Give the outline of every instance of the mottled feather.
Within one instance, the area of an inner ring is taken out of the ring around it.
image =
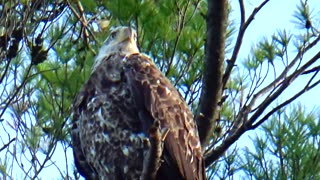
[[[157,179],[176,179],[199,180],[205,179],[204,164],[196,125],[193,120],[193,116],[189,108],[179,93],[170,82],[147,56],[140,54],[136,45],[136,32],[128,27],[119,27],[113,31],[99,52],[89,80],[84,85],[75,100],[73,107],[72,129],[71,133],[75,164],[81,175],[88,179],[139,179],[143,168],[144,155],[147,149],[144,143],[150,128],[155,120],[159,121],[162,129],[168,130],[164,143],[164,150],[161,158],[163,161],[157,174]]]
[[[169,153],[163,155],[170,157],[163,157],[168,166],[174,169],[176,165],[183,178],[181,179],[204,179],[204,168],[201,147],[196,126],[193,120],[193,115],[189,108],[178,92],[170,82],[147,56],[139,54],[135,54],[128,57],[127,58],[124,72],[129,83],[133,90],[133,94],[136,102],[140,102],[137,108],[138,110],[143,109],[150,113],[153,120],[159,120],[162,128],[168,128],[169,132],[165,140],[165,152]],[[142,115],[140,118],[144,118]]]
[[[143,136],[141,124],[136,113],[136,109],[125,79],[122,74],[123,72],[122,59],[125,57],[118,54],[114,54],[102,60],[101,64],[97,68],[80,92],[75,101],[73,108],[73,122],[72,133],[74,153],[76,165],[80,173],[88,179],[117,179],[138,179],[141,173],[143,156]]]

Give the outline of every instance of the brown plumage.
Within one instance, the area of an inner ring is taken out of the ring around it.
[[[157,174],[157,179],[174,179],[201,180],[205,179],[204,167],[200,143],[196,126],[193,120],[193,116],[190,110],[179,93],[170,82],[147,56],[140,54],[136,47],[135,31],[128,27],[121,27],[116,29],[112,39],[106,40],[107,44],[101,49],[89,80],[83,87],[75,101],[73,109],[73,120],[72,135],[75,163],[80,173],[88,179],[139,179],[142,170],[144,154],[147,149],[142,142],[147,138],[149,129],[155,120],[159,120],[161,128],[169,130],[164,142],[164,150],[162,156],[163,161]]]

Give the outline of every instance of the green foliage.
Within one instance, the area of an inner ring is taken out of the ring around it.
[[[237,173],[240,169],[237,165],[238,154],[236,153],[238,150],[237,148],[233,148],[233,149],[228,151],[226,154],[221,157],[222,162],[221,160],[219,163],[214,163],[211,165],[210,166],[208,171],[207,172],[207,178],[210,179],[233,179],[233,178]]]
[[[28,131],[26,135],[26,142],[27,146],[31,148],[31,150],[36,151],[37,151],[38,147],[39,147],[40,137],[42,136],[42,132],[41,128],[37,126],[33,126],[31,129],[31,130]]]
[[[86,11],[88,13],[94,13],[96,11],[97,5],[96,1],[92,0],[81,0],[80,2],[83,7]]]
[[[307,28],[308,30],[310,27],[308,27],[308,23],[312,23],[310,22],[312,14],[312,9],[310,12],[310,8],[306,1],[300,0],[300,4],[298,5],[297,6],[297,10],[295,11],[293,16],[296,18],[294,21],[297,25],[298,24],[301,29]],[[311,26],[311,24],[309,25]]]
[[[3,177],[7,176],[7,172],[8,164],[7,157],[6,157],[2,159],[0,159],[0,175],[1,173]]]
[[[43,1],[17,0],[7,1],[1,0],[0,5],[0,101],[1,147],[15,137],[16,141],[0,152],[0,174],[12,180],[21,173],[24,179],[33,179],[43,176],[42,170],[48,166],[60,172],[61,178],[68,179],[77,179],[79,175],[72,177],[73,165],[71,154],[66,153],[71,151],[69,134],[72,103],[80,88],[89,77],[94,58],[99,48],[108,35],[108,30],[120,25],[130,25],[137,29],[139,46],[142,52],[149,55],[179,90],[195,113],[199,104],[199,94],[202,88],[201,80],[203,76],[205,52],[207,1],[195,0],[162,1],[148,0],[140,1],[136,0],[96,1],[90,0],[68,1]],[[206,149],[206,153],[222,144],[227,137],[241,125],[259,108],[260,104],[247,111],[247,107],[256,102],[250,103],[256,97],[260,97],[260,101],[271,95],[291,72],[297,70],[289,68],[301,66],[299,58],[312,47],[305,49],[319,34],[313,12],[305,1],[300,1],[294,16],[294,23],[299,25],[299,33],[283,29],[279,30],[271,37],[266,36],[255,42],[250,53],[245,58],[239,57],[225,88],[220,115],[210,144]],[[254,148],[243,149],[244,155],[236,148],[232,148],[218,160],[208,167],[208,178],[232,179],[239,171],[254,179],[319,179],[319,173],[319,121],[314,115],[303,110],[300,105],[289,111],[282,109],[265,124],[262,129],[263,134],[253,138]],[[226,55],[233,53],[238,23],[238,15],[234,20],[230,16],[234,8],[229,3],[226,37]],[[269,91],[258,93],[262,89],[282,73],[284,74],[275,85],[270,86]],[[303,53],[295,58],[290,58],[291,49]],[[109,26],[98,28],[99,21],[110,22]],[[57,165],[59,160],[64,162],[69,169],[64,169],[64,165]],[[53,154],[59,154],[59,158],[52,160]],[[242,117],[245,112],[250,112],[249,116]],[[289,69],[283,73],[281,69]]]
[[[268,121],[261,129],[263,133],[255,136],[252,140],[254,144],[255,149],[244,149],[242,158],[239,162],[239,165],[244,172],[250,177],[257,179],[320,179],[320,155],[319,151],[320,145],[319,137],[320,132],[318,115],[320,111],[308,112],[300,105],[292,107],[290,110],[281,110]]]
[[[317,22],[313,15],[313,11],[309,9],[308,1],[300,1],[294,14],[295,24],[302,24],[297,29],[284,29],[278,30],[270,37],[266,36],[254,42],[250,52],[245,58],[239,57],[236,62],[224,92],[220,114],[211,142],[207,149],[207,156],[215,156],[214,153],[219,153],[225,144],[230,145],[230,141],[241,137],[237,134],[244,129],[253,130],[263,123],[268,123],[256,132],[256,137],[244,144],[241,140],[238,144],[243,151],[237,150],[233,151],[229,150],[223,151],[227,154],[221,154],[220,158],[209,167],[208,174],[210,178],[224,179],[228,178],[259,179],[319,179],[319,172],[319,140],[319,120],[315,118],[313,113],[308,113],[299,106],[295,106],[290,110],[283,108],[308,90],[318,85],[319,81],[317,75],[319,67],[311,62],[312,58],[319,59],[315,53],[309,53],[310,57],[306,58],[306,52],[315,47],[313,43],[319,43],[319,31]],[[307,80],[285,93],[280,89],[289,87],[297,76]],[[309,80],[302,70],[300,74],[296,71],[301,67],[308,67],[306,71],[314,77]],[[234,152],[237,158],[231,163],[225,158],[233,155]],[[232,176],[228,176],[224,169],[231,169],[227,167],[233,167],[229,172],[237,172]],[[311,88],[311,81],[315,82]],[[232,60],[228,59],[227,65]],[[253,145],[247,144],[252,141]],[[279,105],[279,101],[284,103]],[[228,146],[231,150],[233,146]],[[309,27],[305,26],[309,23]]]
[[[191,106],[195,106],[200,88],[199,84],[201,79],[202,67],[204,56],[205,22],[202,15],[206,10],[206,3],[198,0],[169,1],[165,3],[150,0],[144,1],[127,0],[107,1],[80,0],[67,3],[63,1],[49,1],[45,2],[27,1],[13,1],[4,5],[0,4],[1,8],[7,9],[11,19],[17,20],[26,17],[23,32],[16,26],[12,25],[12,32],[4,30],[0,38],[10,37],[10,32],[17,39],[23,40],[23,44],[19,41],[10,42],[14,47],[8,47],[11,51],[4,57],[7,61],[2,61],[0,68],[4,71],[8,63],[9,67],[6,82],[10,82],[11,77],[15,79],[14,83],[7,83],[8,97],[13,97],[11,102],[6,101],[11,111],[11,115],[16,117],[16,121],[12,122],[6,120],[17,133],[18,143],[20,147],[19,153],[24,154],[24,159],[18,159],[16,163],[21,164],[29,161],[31,165],[17,166],[20,171],[27,172],[30,167],[34,173],[26,173],[24,177],[36,177],[50,160],[59,144],[69,144],[70,140],[69,133],[72,103],[80,88],[88,78],[96,53],[108,34],[97,27],[98,20],[110,20],[110,24],[106,31],[114,26],[125,25],[132,25],[137,29],[139,36],[139,44],[141,51],[151,56],[161,69],[182,91],[187,90],[185,94]],[[6,19],[1,25],[8,25],[10,19]],[[70,174],[65,174],[66,178],[71,179]],[[39,157],[38,161],[34,162],[34,157]],[[72,150],[66,145],[65,150]],[[62,172],[61,167],[57,167],[58,171]],[[44,154],[44,159],[39,158]],[[14,10],[15,5],[19,8]]]

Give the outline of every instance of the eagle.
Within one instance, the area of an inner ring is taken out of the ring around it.
[[[71,135],[75,165],[79,173],[87,179],[141,179],[146,153],[149,147],[146,142],[150,136],[150,129],[155,122],[159,122],[159,129],[168,131],[163,140],[163,149],[160,159],[160,166],[157,170],[155,179],[174,179],[201,180],[205,179],[205,171],[203,157],[197,129],[192,113],[183,98],[178,91],[162,73],[148,56],[140,53],[137,44],[137,34],[133,28],[126,26],[120,26],[112,30],[109,36],[102,46],[97,55],[89,78],[76,97],[72,109],[72,122]]]

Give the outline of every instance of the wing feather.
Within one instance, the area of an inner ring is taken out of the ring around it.
[[[165,158],[165,163],[170,164],[172,163],[176,165],[183,179],[205,179],[204,171],[204,167],[201,148],[196,125],[193,120],[193,115],[188,106],[175,88],[148,57],[140,54],[135,54],[128,57],[127,58],[124,72],[129,84],[131,87],[136,100],[140,102],[141,107],[136,107],[139,109],[146,109],[151,115],[154,120],[159,120],[162,128],[168,128],[169,132],[165,140],[165,145],[164,156],[169,156],[169,158]],[[168,159],[174,160],[168,163]]]

